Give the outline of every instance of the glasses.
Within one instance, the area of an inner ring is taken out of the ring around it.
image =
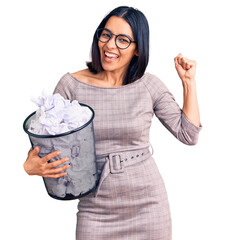
[[[117,35],[112,33],[111,31],[105,28],[99,28],[101,29],[97,29],[97,36],[98,40],[104,43],[108,42],[112,37],[114,34],[115,36],[115,43],[117,47],[121,49],[125,49],[129,47],[131,43],[136,43],[136,41],[133,41],[129,36],[122,34]]]

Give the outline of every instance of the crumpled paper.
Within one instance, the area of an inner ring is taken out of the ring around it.
[[[36,118],[32,120],[28,130],[29,131],[35,134],[44,135],[54,135],[64,133],[75,129],[83,125],[89,121],[92,116],[91,110],[87,107],[81,106],[77,100],[72,101],[64,99],[61,95],[57,93],[52,95],[48,95],[44,90],[42,94],[39,98],[33,98],[32,101],[40,108],[36,112]]]
[[[87,194],[95,188],[99,177],[96,162],[95,143],[94,134],[93,121],[89,121],[93,115],[92,111],[87,106],[81,106],[77,100],[72,101],[66,100],[59,94],[49,95],[43,92],[41,96],[32,100],[39,108],[36,113],[30,121],[28,128],[28,131],[39,135],[47,135],[43,137],[38,137],[35,135],[30,134],[29,137],[33,147],[38,146],[39,148],[39,157],[41,158],[54,151],[59,151],[62,153],[48,161],[52,162],[68,156],[69,160],[57,167],[60,167],[70,163],[70,168],[66,169],[67,175],[57,178],[43,178],[47,191],[51,197],[64,200],[79,198],[83,195]],[[54,137],[49,135],[55,135],[73,130],[87,123],[88,121],[90,123],[78,131],[74,131],[69,134],[62,135]]]
[[[56,167],[61,167],[67,164],[70,164],[70,168],[69,168],[64,171],[68,174],[59,178],[52,178],[44,177],[43,179],[48,193],[51,197],[64,200],[68,199],[72,199],[79,198],[84,194],[88,194],[89,192],[94,190],[98,181],[100,176],[98,172],[96,163],[95,144],[93,122],[91,121],[87,126],[77,131],[62,136],[52,137],[36,137],[36,135],[29,135],[29,137],[33,147],[38,146],[39,148],[39,157],[42,158],[48,154],[55,151],[59,151],[62,153],[48,161],[53,162],[63,158],[68,157],[69,159],[68,161]]]

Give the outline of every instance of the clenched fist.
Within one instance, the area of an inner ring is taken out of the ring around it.
[[[196,67],[196,61],[188,59],[189,58],[183,57],[181,53],[180,53],[174,58],[175,66],[175,67],[179,76],[183,83],[187,82],[188,83],[195,81]]]

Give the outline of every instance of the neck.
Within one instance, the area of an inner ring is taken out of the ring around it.
[[[121,73],[123,72],[116,72],[104,71],[100,73],[100,78],[109,86],[115,87],[120,86],[124,85],[123,84],[123,83],[125,76],[126,73],[125,72]]]

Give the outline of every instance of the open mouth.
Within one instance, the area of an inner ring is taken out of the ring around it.
[[[106,58],[113,60],[119,58],[119,55],[113,53],[107,52],[105,50],[104,54]]]

